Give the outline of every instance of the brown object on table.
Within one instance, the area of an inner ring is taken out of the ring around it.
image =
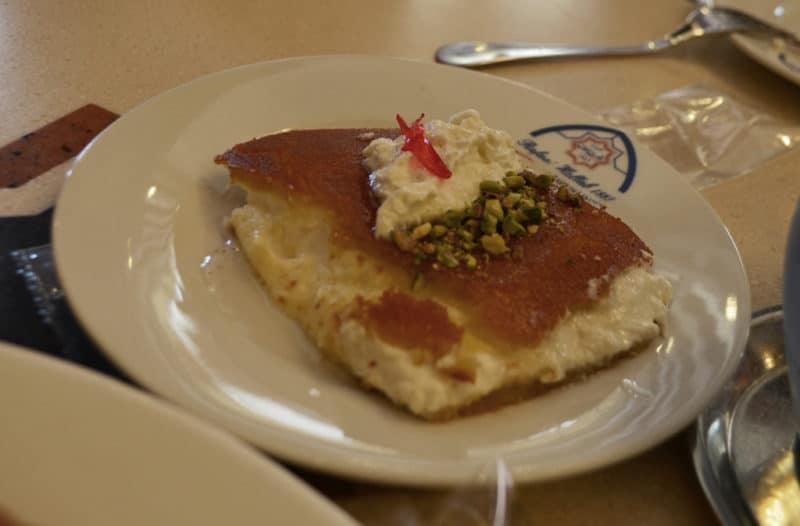
[[[22,526],[22,524],[12,518],[7,512],[0,508],[0,526]]]
[[[0,188],[15,188],[75,156],[95,137],[118,117],[118,115],[94,104],[88,104],[32,132],[25,134],[19,139],[8,144],[0,149]]]

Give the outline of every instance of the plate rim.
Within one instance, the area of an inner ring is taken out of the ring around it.
[[[750,384],[739,390],[733,388],[725,389],[697,416],[691,435],[691,455],[693,465],[703,492],[713,509],[718,519],[724,523],[731,522],[739,522],[743,524],[757,524],[750,507],[742,493],[731,463],[731,426],[738,404],[744,396],[750,393],[754,384]],[[779,304],[760,308],[752,313],[750,327],[757,327],[783,317],[783,306]],[[733,376],[740,376],[748,358],[749,341],[740,358]],[[771,373],[777,374],[788,366],[782,362],[758,378],[759,381]]]
[[[744,33],[734,33],[728,36],[737,48],[751,59],[776,74],[791,82],[800,85],[800,71],[795,72],[788,67],[781,64],[774,51],[770,52],[762,48],[766,45],[763,40]],[[786,32],[797,34],[800,28],[786,23],[786,18],[765,10],[759,0],[728,0],[721,3],[723,7],[729,7],[743,12],[748,15],[765,21],[769,24],[773,25]],[[800,9],[800,5],[792,0],[795,5],[791,9]],[[774,11],[770,7],[769,11]],[[796,19],[800,21],[800,16]]]
[[[736,48],[758,64],[788,81],[800,86],[800,71],[796,72],[792,71],[788,66],[782,65],[774,52],[769,52],[762,49],[763,43],[757,39],[744,34],[734,34],[729,36]]]
[[[293,463],[351,479],[416,487],[438,487],[468,484],[486,484],[490,480],[473,478],[474,468],[470,473],[454,471],[432,472],[408,468],[409,459],[384,458],[387,462],[376,468],[351,459],[346,455],[336,464],[315,455],[305,456],[294,448],[271,442],[269,446],[250,437],[236,425],[237,418],[214,407],[204,406],[205,411],[199,411],[200,406],[187,399],[170,400],[194,414],[226,429],[261,449]],[[161,98],[209,78],[226,75],[245,69],[268,68],[290,62],[308,62],[336,59],[374,61],[399,61],[423,67],[447,69],[469,75],[479,75],[498,82],[515,86],[542,98],[552,100],[585,116],[588,122],[601,122],[596,116],[577,106],[521,82],[479,71],[468,70],[409,58],[356,54],[335,54],[291,57],[240,65],[203,75],[157,94],[131,109],[99,135],[80,152],[69,172],[70,177],[74,169],[108,132],[126,124],[128,116],[157,103]],[[582,462],[541,475],[541,469],[534,466],[512,467],[512,473],[517,482],[542,481],[562,478],[589,471],[623,461],[656,446],[694,421],[695,414],[666,429],[635,445],[610,449],[617,453],[594,457],[592,462]],[[70,279],[63,275],[64,252],[68,252],[59,241],[63,215],[62,196],[67,193],[63,191],[56,205],[53,223],[53,246],[57,270],[66,294],[67,301],[92,339],[109,359],[139,383],[158,392],[161,386],[154,386],[121,356],[106,350],[102,343],[114,344],[90,329],[89,314],[79,306]],[[685,187],[698,197],[698,202],[722,229],[725,239],[735,255],[737,267],[742,279],[740,283],[740,309],[750,310],[751,295],[745,267],[738,246],[716,211],[698,191],[683,180]],[[731,342],[732,361],[738,362],[744,349],[750,325],[740,315]],[[328,450],[331,454],[344,451],[340,445],[313,440],[315,449]],[[658,158],[656,154],[637,142],[637,150],[646,150],[648,155]],[[665,162],[676,178],[680,176]],[[423,459],[421,465],[431,467]],[[728,378],[735,368],[731,365]],[[69,186],[69,177],[64,188]]]

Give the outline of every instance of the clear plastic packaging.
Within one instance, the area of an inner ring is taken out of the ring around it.
[[[699,190],[747,173],[763,163],[794,148],[800,141],[800,126],[785,122],[747,106],[728,95],[704,86],[687,86],[601,112],[601,117],[615,127],[625,130],[669,163]]]
[[[476,481],[485,481],[484,484],[455,490],[447,497],[430,524],[434,526],[448,526],[457,524],[467,526],[511,526],[515,524],[512,517],[513,505],[514,485],[510,472],[502,459],[498,459],[496,463],[488,473],[478,476]],[[414,525],[418,523],[409,523]]]
[[[54,324],[56,306],[55,302],[63,298],[64,294],[56,274],[51,245],[47,244],[18,250],[11,252],[17,268],[17,273],[21,275],[33,299],[39,314],[44,322],[50,325]]]

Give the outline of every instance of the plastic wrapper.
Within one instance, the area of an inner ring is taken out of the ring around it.
[[[454,491],[446,498],[430,524],[437,526],[445,526],[457,524],[467,526],[512,526],[516,524],[513,517],[514,501],[514,483],[508,468],[502,460],[498,459],[495,465],[489,467],[488,473],[479,475],[476,480],[484,483],[473,487],[467,487]],[[412,523],[407,526],[415,526],[420,523]]]
[[[384,526],[516,526],[531,523],[524,520],[519,512],[520,506],[516,500],[515,487],[509,469],[501,458],[476,472],[470,481],[463,485],[426,494],[417,507],[413,504],[397,506],[393,504],[390,511],[384,515],[377,522],[371,521],[367,523]],[[373,500],[370,505],[380,507],[380,503]]]
[[[21,275],[34,301],[38,313],[44,322],[59,330],[55,323],[56,301],[61,300],[64,295],[57,277],[53,258],[51,245],[41,245],[11,252],[17,268],[17,272]]]
[[[107,374],[123,381],[129,380],[101,354],[76,320],[67,302],[56,272],[51,245],[46,244],[13,251],[10,254],[18,273],[22,278],[37,310],[39,317],[53,332],[61,348],[52,351],[62,358]]]
[[[747,173],[769,160],[796,147],[800,139],[800,127],[754,109],[745,105],[728,95],[704,86],[690,86],[677,89],[649,98],[640,100],[604,111],[600,116],[613,126],[624,130],[655,152],[689,180],[699,190]]]

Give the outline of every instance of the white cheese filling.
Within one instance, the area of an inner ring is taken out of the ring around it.
[[[476,110],[466,110],[452,116],[448,121],[432,120],[425,123],[425,135],[452,173],[451,177],[442,179],[430,173],[408,152],[403,152],[404,136],[393,140],[382,138],[375,139],[364,150],[364,165],[371,173],[369,177],[370,186],[381,203],[377,211],[375,233],[378,238],[389,238],[393,230],[426,222],[449,210],[463,208],[479,196],[479,183],[484,180],[501,180],[508,171],[518,172],[523,168],[515,151],[514,141],[507,132],[488,128]]]
[[[597,302],[594,307],[569,314],[538,346],[516,350],[510,353],[494,352],[481,342],[471,342],[466,337],[464,344],[474,348],[475,382],[458,382],[440,373],[438,367],[448,367],[455,356],[446,354],[435,366],[421,366],[414,363],[412,355],[407,351],[369,337],[359,323],[352,320],[343,324],[340,333],[345,362],[369,384],[379,388],[391,398],[409,406],[414,413],[429,414],[464,405],[502,387],[534,380],[547,384],[562,381],[569,372],[592,369],[603,365],[616,355],[658,336],[666,319],[672,288],[666,279],[642,267],[633,267],[612,281],[608,295]]]

